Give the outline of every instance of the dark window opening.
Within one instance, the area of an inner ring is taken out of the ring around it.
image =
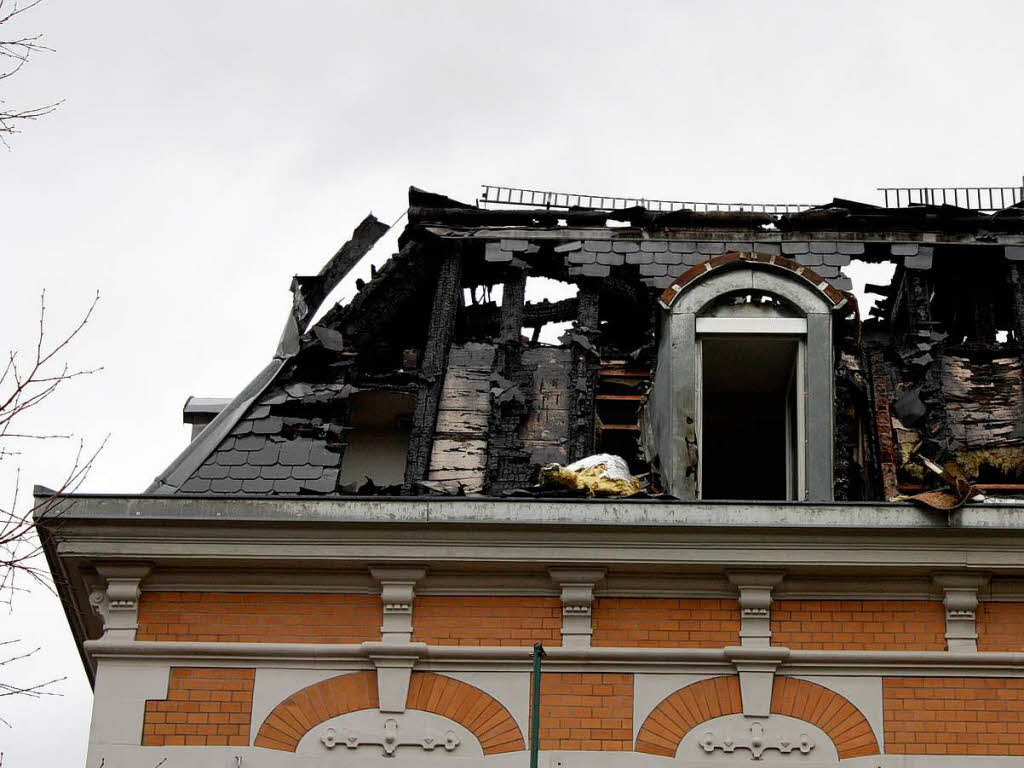
[[[701,498],[708,499],[781,500],[798,498],[802,477],[800,458],[804,442],[801,438],[802,408],[798,398],[802,390],[799,379],[799,339],[792,337],[729,334],[703,337],[701,341],[702,378],[701,465]]]

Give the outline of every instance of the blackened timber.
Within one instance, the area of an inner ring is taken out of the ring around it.
[[[512,270],[504,283],[500,311],[500,335],[494,359],[489,422],[485,489],[490,495],[528,485],[533,479],[529,453],[521,436],[522,426],[531,409],[529,394],[532,390],[532,370],[523,365],[523,348],[521,333],[524,317],[525,273],[520,270]]]
[[[345,243],[315,276],[294,276],[291,288],[293,293],[293,314],[300,336],[304,331],[309,319],[314,315],[325,298],[390,228],[370,214],[355,229],[350,240]]]
[[[1016,340],[1024,355],[1024,263],[1007,261],[1008,280],[1011,286],[1013,303],[1012,312],[1012,328]]]
[[[447,248],[443,255],[436,284],[427,339],[420,370],[423,382],[418,390],[410,434],[405,477],[405,483],[407,490],[426,478],[430,457],[439,404],[459,307],[462,299],[461,273],[462,269],[462,249],[458,246]]]
[[[568,459],[572,463],[595,452],[595,400],[600,362],[600,355],[596,345],[599,337],[600,286],[592,281],[580,282],[578,297],[578,311],[572,334],[573,366],[570,379],[572,406],[570,413]]]

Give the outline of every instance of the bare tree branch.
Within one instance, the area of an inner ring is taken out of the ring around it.
[[[39,34],[6,38],[3,26],[16,17],[40,4],[43,0],[31,0],[27,3],[19,4],[18,0],[0,0],[0,81],[13,77],[26,65],[33,54],[54,51],[41,43],[42,35]],[[7,137],[19,132],[20,126],[26,122],[36,120],[51,113],[59,107],[62,101],[31,107],[9,107],[4,100],[0,98],[0,143],[9,147]]]
[[[63,360],[70,345],[86,327],[99,301],[99,292],[95,295],[80,319],[68,332],[54,341],[47,339],[46,308],[45,292],[41,295],[36,340],[28,356],[11,349],[0,373],[0,464],[21,453],[16,446],[22,442],[70,439],[73,435],[36,432],[26,428],[25,415],[42,404],[70,380],[95,373],[102,368],[75,369]],[[66,498],[81,486],[99,453],[107,443],[105,438],[96,449],[87,449],[84,441],[79,439],[72,464],[52,497],[33,503],[21,504],[21,469],[15,469],[8,502],[0,498],[0,603],[12,608],[14,596],[36,585],[54,592],[53,582],[41,558],[42,545],[35,529],[36,519],[46,519],[50,530],[57,534],[60,528],[52,524],[73,502]],[[55,677],[44,681],[18,684],[0,678],[0,698],[15,696],[39,697],[60,694],[52,688],[66,678]],[[4,678],[9,678],[11,666],[32,656],[39,651],[39,647],[24,651],[16,650],[17,640],[0,641],[0,665]],[[0,723],[9,724],[1,716]]]

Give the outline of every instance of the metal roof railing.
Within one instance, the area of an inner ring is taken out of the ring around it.
[[[613,210],[641,206],[652,212],[668,212],[686,209],[698,212],[755,212],[776,215],[794,213],[814,207],[810,204],[782,203],[735,203],[696,201],[674,201],[658,199],[566,193],[492,185],[482,185],[481,195],[477,200],[477,205],[482,208],[519,207],[554,209],[578,208],[596,210]]]
[[[950,205],[987,213],[991,213],[1024,202],[1024,176],[1020,186],[958,187],[880,187],[876,189],[884,194],[884,204],[886,208],[900,208],[915,205]]]

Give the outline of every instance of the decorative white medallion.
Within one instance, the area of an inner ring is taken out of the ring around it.
[[[428,730],[420,736],[406,736],[398,733],[398,720],[388,718],[385,722],[382,730],[374,732],[344,729],[339,733],[334,727],[328,727],[321,733],[320,740],[328,750],[342,744],[349,749],[355,749],[362,745],[378,745],[382,747],[385,756],[392,757],[399,746],[417,746],[427,751],[431,751],[440,746],[450,753],[460,745],[460,738],[451,729],[445,732]]]
[[[749,736],[735,738],[731,736],[718,737],[711,731],[706,732],[699,743],[702,749],[709,754],[719,750],[730,754],[737,750],[749,750],[752,760],[760,760],[766,750],[775,750],[782,754],[789,754],[794,751],[807,755],[816,745],[807,733],[802,733],[795,737],[786,736],[766,739],[764,726],[757,721],[750,725]]]

